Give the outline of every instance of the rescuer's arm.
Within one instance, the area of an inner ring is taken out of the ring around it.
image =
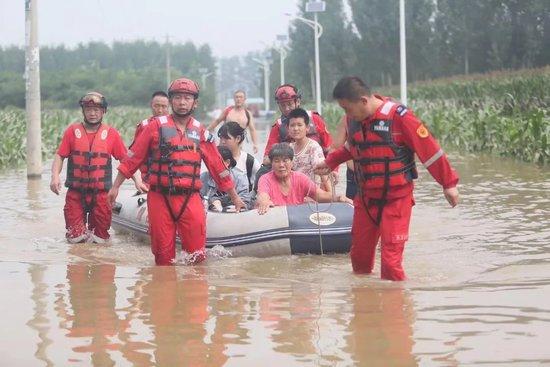
[[[60,174],[62,169],[64,158],[60,156],[57,152],[54,156],[54,159],[52,164],[51,173],[51,178],[50,187],[51,191],[58,195],[59,195],[61,188]]]

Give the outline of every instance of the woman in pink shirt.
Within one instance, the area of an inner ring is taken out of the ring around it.
[[[257,205],[259,214],[265,214],[270,206],[287,205],[295,205],[304,203],[304,199],[308,197],[319,202],[325,202],[338,201],[347,202],[346,198],[341,195],[333,198],[332,193],[323,190],[317,187],[311,179],[303,173],[292,171],[292,161],[294,157],[294,152],[288,143],[278,143],[273,146],[269,153],[269,157],[272,164],[272,171],[263,175],[259,180],[258,186]]]

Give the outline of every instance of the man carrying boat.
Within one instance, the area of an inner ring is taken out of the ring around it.
[[[326,174],[342,163],[353,159],[355,167],[355,175],[358,185],[358,192],[354,200],[354,215],[352,227],[352,245],[350,253],[353,270],[357,273],[367,274],[373,271],[377,242],[381,239],[381,278],[392,280],[406,280],[402,264],[402,257],[405,243],[408,239],[409,225],[413,203],[413,179],[417,178],[414,156],[416,154],[430,173],[443,188],[443,194],[452,207],[457,206],[459,199],[459,193],[456,187],[459,179],[457,174],[452,168],[445,154],[436,141],[419,119],[404,106],[392,101],[388,98],[372,94],[369,87],[358,77],[345,77],[338,82],[333,92],[333,97],[346,113],[347,139],[344,145],[329,154],[324,162],[317,164],[316,174]]]
[[[85,122],[72,123],[65,131],[61,142],[53,161],[50,188],[55,194],[59,195],[61,189],[60,176],[64,159],[68,157],[67,174],[65,185],[68,189],[64,209],[64,213],[67,232],[66,236],[68,241],[72,243],[84,242],[89,239],[97,243],[105,243],[109,238],[108,230],[111,224],[111,206],[106,195],[112,184],[112,169],[111,156],[120,161],[126,154],[126,148],[117,130],[103,123],[103,117],[107,110],[107,102],[104,96],[96,92],[89,92],[79,100]]]
[[[138,138],[119,167],[119,172],[109,193],[109,199],[114,203],[121,185],[125,179],[130,177],[141,165],[147,162],[148,181],[149,187],[147,202],[151,247],[157,265],[170,265],[175,261],[175,248],[176,232],[178,233],[185,251],[193,255],[194,263],[205,260],[206,223],[204,209],[199,192],[202,186],[200,179],[200,167],[203,160],[218,188],[228,193],[238,212],[246,206],[236,193],[232,179],[214,143],[214,137],[192,115],[198,103],[199,87],[193,80],[180,78],[172,82],[168,92],[172,114],[153,118]]]

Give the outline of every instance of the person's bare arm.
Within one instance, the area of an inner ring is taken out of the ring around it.
[[[51,191],[58,195],[60,195],[59,194],[61,190],[61,186],[60,175],[63,165],[64,158],[59,155],[60,154],[55,154],[54,157],[51,170],[51,178],[50,187]]]
[[[352,203],[352,201],[344,195],[338,195],[334,197],[333,198],[332,192],[328,192],[320,188],[317,188],[315,193],[315,197],[311,198],[319,202],[341,202]]]
[[[256,204],[258,212],[258,214],[262,215],[266,213],[271,205],[273,207],[273,203],[270,198],[269,194],[268,194],[264,192],[260,192],[257,196],[256,200]]]
[[[345,142],[347,138],[346,125],[346,120],[344,115],[341,120],[339,124],[337,126],[336,132],[333,139],[333,142],[330,148],[330,151],[334,150],[342,146]]]
[[[207,128],[209,131],[213,132],[220,123],[225,120],[225,111],[222,111],[222,112],[219,117],[214,120]]]
[[[251,139],[253,144],[253,148],[254,154],[257,154],[258,150],[258,146],[257,133],[256,129],[255,124],[254,118],[250,112],[249,113],[250,117],[250,121],[248,126],[249,132],[250,130]]]

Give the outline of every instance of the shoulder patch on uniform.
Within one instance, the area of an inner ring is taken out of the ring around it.
[[[396,113],[400,115],[400,116],[404,116],[407,113],[408,109],[403,105],[399,105],[396,109]]]
[[[193,124],[195,127],[199,127],[201,126],[200,122],[194,119],[193,120]]]
[[[106,139],[108,134],[108,130],[106,129],[102,131],[101,136],[101,140],[105,140]]]
[[[82,134],[79,128],[76,128],[74,131],[75,136],[78,140],[79,139],[82,137]]]
[[[421,138],[425,138],[429,136],[429,132],[425,126],[426,125],[420,124],[416,131],[418,136]]]
[[[168,121],[167,116],[159,116],[158,118],[160,123],[162,124],[166,124]]]
[[[384,105],[382,107],[380,111],[380,113],[387,115],[390,111],[391,109],[395,104],[395,103],[390,101],[386,101]]]
[[[207,142],[214,142],[214,136],[209,131],[205,129],[203,134],[204,136],[204,140]]]
[[[272,126],[274,127],[275,126],[280,126],[282,123],[282,121],[280,117],[279,120],[278,118]]]
[[[145,119],[141,122],[142,126],[147,126],[149,122],[149,119]]]

